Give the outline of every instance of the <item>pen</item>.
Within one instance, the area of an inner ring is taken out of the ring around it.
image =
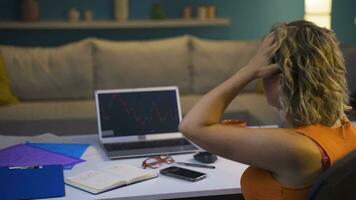
[[[32,166],[10,166],[9,169],[36,169],[41,168],[43,167],[38,165],[34,165]]]
[[[192,163],[178,162],[177,163],[177,164],[182,165],[184,165],[194,167],[199,167],[204,168],[215,169],[215,166],[200,164]]]

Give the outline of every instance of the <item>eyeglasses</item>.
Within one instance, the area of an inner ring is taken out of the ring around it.
[[[159,167],[162,163],[170,164],[175,162],[175,160],[169,155],[158,155],[160,156],[155,156],[149,157],[144,160],[142,164],[142,166],[144,169],[149,168],[155,169]]]

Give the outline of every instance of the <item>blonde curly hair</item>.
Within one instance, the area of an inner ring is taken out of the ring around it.
[[[345,77],[346,71],[343,57],[339,47],[339,43],[334,33],[328,29],[322,28],[308,21],[297,21],[280,25],[271,29],[275,33],[278,46],[271,61],[277,63],[281,66],[282,90],[280,99],[282,115],[296,127],[305,126],[313,124],[320,124],[330,127],[334,125],[337,121],[345,116],[344,112],[349,109],[348,102],[349,99],[347,82]]]

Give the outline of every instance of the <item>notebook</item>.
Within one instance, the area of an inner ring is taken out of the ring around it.
[[[181,113],[178,88],[173,86],[168,87],[134,88],[127,89],[105,90],[99,90],[95,92],[99,135],[100,141],[107,155],[111,159],[145,156],[150,156],[160,154],[186,153],[198,151],[200,149],[188,140],[179,132],[178,128],[181,118]]]
[[[115,164],[96,170],[89,170],[73,176],[69,177],[65,179],[65,183],[72,186],[83,190],[93,194],[96,194],[111,190],[119,187],[150,179],[158,177],[158,172],[150,170],[145,170],[134,166],[123,164]]]

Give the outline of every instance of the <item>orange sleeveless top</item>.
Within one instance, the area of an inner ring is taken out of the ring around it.
[[[285,187],[278,182],[268,171],[250,166],[244,173],[241,178],[241,188],[245,200],[304,200],[311,186],[307,186],[299,188],[293,188]],[[312,125],[295,129],[295,131],[308,137],[318,144],[329,159],[331,165],[351,151],[356,149],[356,128],[349,122],[345,122],[341,128],[332,128],[319,125]]]

